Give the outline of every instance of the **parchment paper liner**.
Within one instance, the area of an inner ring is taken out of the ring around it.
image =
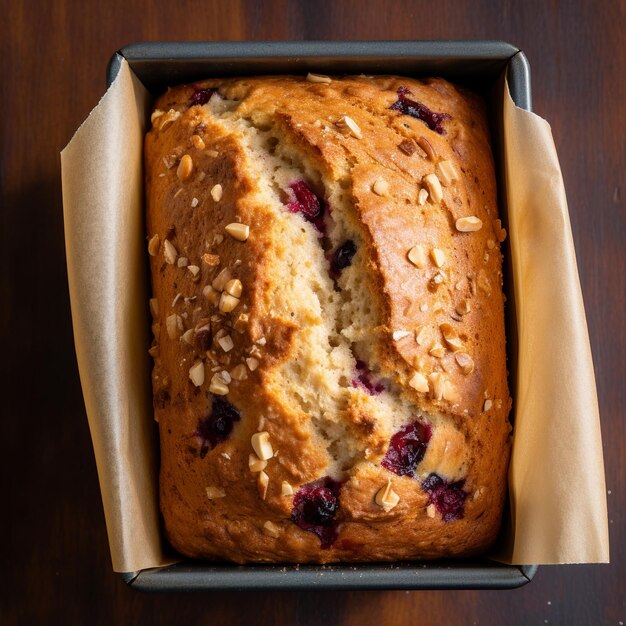
[[[518,339],[514,443],[509,479],[512,522],[500,552],[491,557],[506,563],[529,564],[608,562],[609,556],[605,484],[599,418],[592,361],[563,182],[550,127],[546,121],[515,106],[505,88],[503,113],[505,172]],[[142,148],[150,96],[124,60],[115,81],[61,154],[66,247],[74,333],[80,375],[96,458],[114,570],[123,573],[171,563],[163,552],[158,519],[158,445],[153,436],[146,284],[145,235],[143,229]]]

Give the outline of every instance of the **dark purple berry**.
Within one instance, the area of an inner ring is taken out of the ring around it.
[[[218,91],[217,88],[208,88],[204,89],[197,89],[191,97],[190,100],[190,106],[197,105],[203,105],[207,103],[210,99],[212,95]]]
[[[338,247],[332,255],[330,263],[330,274],[333,279],[338,279],[342,270],[351,265],[353,257],[356,253],[356,245],[352,240],[348,240]]]
[[[234,422],[239,421],[240,417],[240,413],[238,409],[231,404],[223,397],[214,395],[212,401],[212,407],[210,415],[200,420],[194,435],[201,439],[202,445],[201,456],[204,456],[208,450],[213,448],[220,443],[229,438],[234,426]]]
[[[357,375],[351,382],[353,388],[361,388],[367,391],[371,395],[378,395],[386,389],[384,385],[381,381],[376,382],[373,380],[371,371],[368,369],[367,365],[364,361],[357,359],[356,363]]]
[[[430,496],[429,503],[433,504],[437,510],[442,516],[443,520],[447,522],[462,519],[464,515],[464,503],[467,495],[463,490],[464,480],[457,481],[453,483],[446,482],[443,478],[432,472],[422,483],[422,487]]]
[[[201,352],[206,352],[211,348],[212,340],[212,334],[210,328],[203,328],[195,333],[194,338],[194,344],[197,349]]]
[[[337,526],[335,522],[335,516],[339,507],[339,491],[342,484],[333,480],[329,477],[325,477],[304,485],[300,488],[294,497],[291,519],[294,523],[304,530],[315,533],[321,539],[321,547],[325,549],[329,548],[337,537]]]
[[[392,436],[388,450],[383,459],[381,465],[390,471],[400,476],[407,475],[414,476],[417,467],[424,457],[431,435],[431,427],[418,421],[416,421],[405,426]]]
[[[402,86],[397,89],[398,100],[389,107],[403,114],[411,116],[424,122],[432,130],[440,134],[446,134],[442,124],[443,121],[450,118],[450,115],[445,113],[437,113],[432,111],[425,105],[407,97],[411,92],[405,87]]]
[[[295,199],[287,203],[288,210],[293,213],[301,213],[306,220],[313,224],[320,233],[324,233],[325,229],[324,220],[325,204],[311,189],[305,181],[297,181],[288,186]]]

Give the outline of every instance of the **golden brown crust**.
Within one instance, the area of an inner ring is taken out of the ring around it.
[[[425,82],[399,77],[351,77],[322,84],[291,76],[207,81],[170,90],[157,100],[145,147],[147,222],[153,285],[156,301],[153,385],[161,442],[161,505],[169,539],[178,550],[190,556],[248,561],[322,562],[403,559],[475,554],[485,549],[497,535],[506,485],[509,439],[500,242],[495,183],[485,114],[480,100],[437,78]],[[353,266],[333,283],[313,226],[289,211],[278,173],[293,177],[294,171],[332,205],[331,218],[359,244]],[[342,482],[338,512],[339,534],[331,548],[322,549],[319,537],[290,521],[294,495],[282,495],[282,482],[298,487],[329,474]],[[432,437],[415,477],[395,475],[380,465],[394,431],[416,417],[432,426]],[[213,391],[226,385],[228,402],[242,414],[228,438],[211,448],[197,434],[200,422],[211,414],[213,376],[225,370]],[[444,522],[421,483],[433,471],[451,483],[461,481],[466,496],[462,518]],[[363,358],[387,388],[376,397],[327,371],[345,369],[346,359]],[[402,86],[432,111],[447,113],[442,135],[420,120],[390,108]],[[267,431],[274,452],[264,471],[268,479],[264,500],[261,473],[249,471],[252,434]],[[243,288],[232,312],[219,311],[222,285],[206,290],[225,267]],[[390,481],[400,501],[386,512],[374,497]],[[479,230],[460,232],[456,220],[473,215],[483,223]],[[249,237],[242,242],[224,230],[232,222],[249,226]],[[190,106],[191,98],[207,87],[220,90],[208,103]],[[370,321],[348,329],[365,299]],[[417,267],[406,255],[420,245],[426,260]],[[332,335],[321,365],[316,341]],[[441,183],[441,200],[426,178],[434,173]],[[205,346],[195,331],[209,328],[213,339]],[[318,407],[302,399],[308,392],[320,401]],[[328,324],[329,312],[336,314],[334,331]]]

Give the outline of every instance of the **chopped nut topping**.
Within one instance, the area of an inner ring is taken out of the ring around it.
[[[420,311],[422,312],[426,312],[428,309],[428,304],[426,303],[422,303],[420,306]]]
[[[156,298],[150,298],[149,301],[149,305],[151,314],[153,318],[157,318],[158,316],[159,309],[158,304],[158,299]]]
[[[169,339],[177,339],[183,331],[183,325],[182,318],[176,314],[171,314],[166,319],[166,328]]]
[[[237,318],[234,324],[234,329],[240,332],[245,332],[246,327],[248,323],[248,318],[249,320],[247,313],[241,312]]]
[[[268,520],[263,525],[264,532],[271,537],[276,538],[280,536],[280,527]]]
[[[177,264],[177,267],[181,267],[179,268],[186,267],[188,264],[188,259],[185,257],[179,257],[176,264]]]
[[[219,202],[222,199],[223,195],[223,190],[222,185],[218,183],[218,184],[214,185],[211,190],[210,193],[212,197],[215,202]]]
[[[436,508],[434,504],[429,504],[426,508],[426,512],[428,517],[431,518],[435,518],[436,514]]]
[[[429,354],[434,357],[438,358],[442,358],[445,354],[445,350],[444,346],[440,343],[439,342],[434,342],[429,350]]]
[[[204,384],[205,376],[205,372],[204,363],[198,360],[194,364],[189,370],[189,377],[192,382],[196,387],[200,387]]]
[[[167,263],[171,265],[175,263],[178,255],[177,251],[173,244],[167,239],[164,242],[164,256]]]
[[[343,131],[345,129],[349,131],[354,137],[361,140],[363,136],[360,128],[354,120],[350,117],[346,115],[337,122],[337,126]]]
[[[223,378],[217,373],[212,376],[209,388],[209,392],[218,395],[227,395],[229,391],[228,386],[223,382]]]
[[[477,284],[478,288],[482,290],[486,295],[491,295],[491,287],[490,282],[485,271],[482,268],[478,273],[477,280]]]
[[[417,139],[417,143],[421,149],[422,148],[427,155],[430,160],[434,162],[437,157],[437,152],[425,136],[421,136]]]
[[[497,220],[493,220],[493,225],[494,231],[499,242],[502,243],[506,238],[507,234],[506,229],[502,228],[502,224],[500,219],[495,219]]]
[[[218,304],[220,297],[220,292],[215,289],[212,286],[208,285],[203,288],[202,294],[210,303],[215,305]]]
[[[378,506],[380,506],[386,513],[398,505],[400,499],[397,493],[393,492],[391,479],[388,479],[387,484],[378,491],[375,496],[375,501]]]
[[[220,263],[220,259],[219,255],[210,254],[208,253],[204,253],[201,258],[204,263],[209,266],[218,266]]]
[[[498,240],[501,244],[506,239],[507,233],[506,229],[502,228],[499,233],[498,236]]]
[[[496,244],[495,244],[494,240],[490,239],[487,242],[487,247],[489,250],[493,250],[494,249]]]
[[[228,313],[233,311],[237,307],[240,302],[239,298],[237,298],[225,292],[221,294],[219,302],[219,310],[224,313]]]
[[[251,438],[251,444],[255,452],[260,459],[266,461],[273,457],[273,451],[268,431],[264,431],[253,434]]]
[[[240,381],[246,380],[248,375],[246,367],[242,364],[239,364],[233,368],[230,372],[231,377],[233,380]]]
[[[212,282],[212,287],[220,292],[224,290],[225,285],[231,280],[232,276],[230,269],[226,267],[221,270],[217,275]]]
[[[236,223],[231,223],[226,226],[225,230],[230,236],[239,241],[245,242],[248,238],[250,233],[250,227],[245,224],[234,222]]]
[[[427,330],[426,326],[421,326],[416,329],[415,333],[416,343],[419,345],[423,345],[425,342],[427,334]]]
[[[426,378],[423,374],[419,372],[415,372],[411,378],[408,384],[418,392],[427,393],[429,390],[428,380]]]
[[[441,160],[437,165],[438,170],[440,178],[442,182],[445,186],[449,186],[455,181],[459,180],[459,176],[453,163],[449,160]]]
[[[417,146],[414,141],[409,139],[405,139],[397,146],[401,151],[408,156],[412,156],[417,150]]]
[[[316,83],[329,84],[333,81],[329,76],[316,74],[312,73],[308,73],[306,78],[308,82]]]
[[[221,348],[226,353],[234,348],[234,343],[230,335],[223,336],[225,337],[220,337],[217,341]]]
[[[415,266],[419,268],[426,268],[427,260],[426,252],[423,246],[418,244],[409,250],[407,255],[410,262]]]
[[[294,492],[293,488],[289,482],[287,481],[282,481],[281,486],[281,495],[285,496],[289,496],[294,494]]]
[[[383,196],[383,197],[388,195],[390,189],[389,184],[383,177],[378,177],[374,183],[372,188],[373,192],[379,196]]]
[[[152,112],[151,117],[151,123],[154,124],[155,120],[161,116],[164,115],[164,111],[157,109],[156,109]]]
[[[492,408],[493,404],[492,400],[490,399],[486,399],[483,406],[483,411],[487,412],[488,411]]]
[[[217,376],[227,385],[231,383],[232,379],[228,371],[222,370],[223,371],[219,371],[216,375]]]
[[[242,293],[242,282],[238,279],[230,279],[225,285],[223,291],[227,293],[236,298],[240,298]]]
[[[439,326],[445,341],[449,348],[454,352],[460,351],[464,349],[463,344],[457,334],[456,330],[449,324],[444,323]]]
[[[172,302],[171,307],[173,308],[182,297],[182,293],[177,293]]]
[[[451,403],[455,403],[459,402],[459,396],[458,392],[456,388],[451,381],[447,380],[444,383],[443,398]]]
[[[440,271],[439,270],[432,278],[430,282],[431,282],[431,286],[434,290],[435,289],[446,280],[446,276],[444,272]]]
[[[204,150],[205,146],[205,143],[202,138],[198,135],[193,134],[191,139],[195,148],[199,150]]]
[[[199,202],[198,198],[194,197],[191,202],[191,207],[194,208],[198,206]]]
[[[427,188],[429,192],[430,196],[435,204],[437,204],[441,202],[443,198],[443,193],[440,182],[436,174],[429,174],[424,177],[423,181]]]
[[[148,245],[148,251],[150,256],[155,256],[158,252],[160,241],[159,235],[155,234],[152,238],[150,238]]]
[[[458,364],[462,370],[463,374],[468,375],[474,370],[474,362],[470,355],[466,353],[462,352],[457,352],[455,355],[455,359]]]
[[[189,329],[183,333],[180,338],[181,340],[190,345],[192,345],[195,332],[193,329]]]
[[[434,372],[429,375],[429,381],[431,389],[431,396],[436,400],[442,400],[444,394],[445,380],[444,375],[440,373]]]
[[[184,181],[189,178],[193,170],[193,160],[189,154],[185,154],[181,159],[179,165],[177,169],[177,175],[180,181]]]
[[[246,363],[250,371],[255,371],[258,367],[260,363],[259,360],[253,357],[248,357],[250,358],[246,358]]]
[[[472,216],[467,217],[463,217],[456,220],[456,229],[460,232],[474,232],[479,231],[482,227],[482,221],[478,217]]]
[[[221,488],[215,487],[206,487],[206,493],[209,500],[222,498],[226,495],[225,491]]]
[[[198,266],[194,265],[188,265],[187,268],[191,273],[194,277],[198,276],[200,269]]]
[[[258,489],[259,495],[263,501],[265,500],[267,493],[269,482],[269,477],[264,471],[260,471],[258,475]]]
[[[461,316],[467,315],[471,310],[470,300],[466,299],[462,299],[457,305],[455,309],[456,312]]]
[[[249,470],[254,473],[263,471],[267,465],[267,461],[260,459],[255,453],[249,453]]]
[[[159,346],[157,345],[153,345],[148,351],[149,355],[155,358],[159,355]]]
[[[418,203],[421,207],[425,204],[428,197],[428,192],[425,188],[421,188],[419,191],[418,196]]]
[[[266,345],[266,341],[267,341],[265,337],[261,337],[256,340],[256,342],[257,344],[262,346]]]
[[[152,119],[154,125],[159,131],[163,131],[175,121],[180,116],[180,112],[173,110],[175,109],[170,109],[168,112],[162,115],[158,115],[153,121]]]
[[[398,331],[393,331],[392,336],[392,337],[394,341],[398,341],[402,339],[411,335],[411,331],[401,330],[396,330]]]
[[[431,257],[434,263],[438,268],[442,267],[445,262],[445,253],[440,249],[436,248],[432,248],[430,254]]]

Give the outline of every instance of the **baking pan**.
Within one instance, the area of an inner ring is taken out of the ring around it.
[[[123,48],[113,55],[107,69],[107,81],[109,86],[118,73],[122,59],[127,59],[131,70],[155,97],[169,86],[216,76],[237,76],[265,74],[318,72],[333,74],[383,73],[416,76],[440,76],[483,92],[487,95],[496,94],[506,75],[513,100],[521,108],[531,110],[530,72],[527,60],[519,49],[509,43],[493,41],[391,41],[366,42],[311,41],[307,42],[219,42],[137,43]],[[515,566],[498,563],[485,558],[470,559],[420,562],[311,565],[241,565],[192,561],[183,561],[175,565],[122,574],[122,579],[133,588],[144,591],[277,590],[323,589],[327,590],[456,589],[511,589],[531,582],[538,568],[534,565]],[[493,129],[496,160],[501,139],[498,127]],[[500,206],[504,206],[502,194]]]

